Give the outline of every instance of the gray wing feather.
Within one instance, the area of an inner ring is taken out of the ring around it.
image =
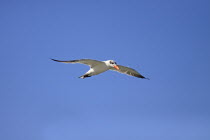
[[[147,78],[146,78],[143,76],[138,72],[134,69],[127,67],[119,65],[117,65],[119,68],[119,70],[115,69],[116,68],[112,68],[110,69],[124,74],[125,74],[136,77],[145,79],[149,79]]]
[[[77,63],[86,64],[84,65],[89,65],[90,67],[94,67],[96,65],[103,63],[103,62],[95,60],[90,59],[86,59],[74,60],[60,61],[62,60],[50,59],[57,62],[68,63],[73,63],[71,64]]]

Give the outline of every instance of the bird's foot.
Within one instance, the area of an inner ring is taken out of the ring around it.
[[[92,77],[89,75],[83,75],[79,77],[77,77],[83,79],[88,77]]]

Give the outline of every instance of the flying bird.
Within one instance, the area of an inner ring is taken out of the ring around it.
[[[89,59],[85,59],[73,60],[63,61],[54,59],[50,59],[57,62],[68,63],[75,64],[73,63],[78,63],[88,65],[90,68],[90,70],[88,71],[83,75],[78,78],[80,78],[84,79],[85,78],[100,74],[108,70],[111,70],[119,72],[125,74],[139,78],[148,79],[143,76],[135,70],[131,68],[119,65],[113,60],[101,61]]]

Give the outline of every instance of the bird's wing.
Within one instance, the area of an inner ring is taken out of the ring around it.
[[[146,78],[139,73],[135,70],[131,68],[119,65],[117,65],[119,68],[119,70],[118,70],[114,68],[110,68],[110,70],[112,70],[125,74],[132,76],[139,77],[137,78],[149,79],[147,78]]]
[[[71,63],[74,64],[75,63],[79,63],[83,64],[88,65],[91,67],[93,67],[102,63],[103,63],[103,62],[95,60],[90,59],[86,59],[74,60],[63,61],[54,59],[50,59],[57,62],[67,63]]]

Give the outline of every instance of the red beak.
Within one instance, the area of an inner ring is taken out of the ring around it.
[[[119,67],[116,65],[113,67],[118,70],[119,70]]]

